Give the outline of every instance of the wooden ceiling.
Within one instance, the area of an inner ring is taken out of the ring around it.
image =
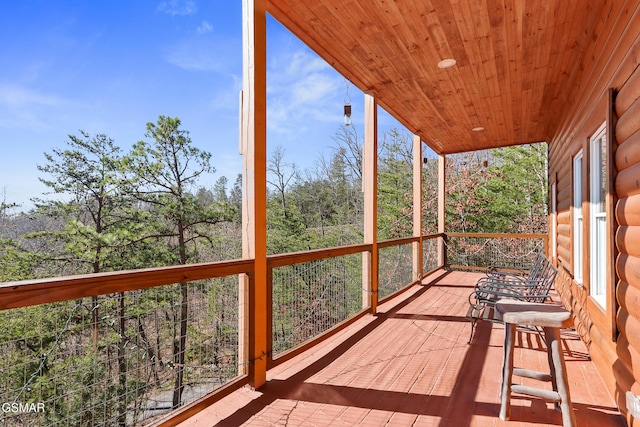
[[[595,36],[600,14],[607,0],[281,0],[267,0],[267,11],[361,90],[373,91],[379,104],[439,153],[443,154],[549,140],[554,134],[587,45]],[[442,69],[436,65],[444,58],[454,58],[457,62],[452,68]],[[483,131],[472,131],[481,126]]]

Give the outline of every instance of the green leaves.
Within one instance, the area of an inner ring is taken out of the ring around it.
[[[401,237],[406,237],[412,235],[412,223],[413,219],[412,208],[413,204],[412,193],[413,183],[412,172],[413,156],[411,135],[402,133],[394,128],[385,133],[380,144],[378,164],[378,231],[380,240]]]
[[[531,233],[546,232],[547,219],[547,181],[546,144],[533,144],[497,149],[480,153],[468,153],[447,157],[447,229],[451,231],[476,232]]]

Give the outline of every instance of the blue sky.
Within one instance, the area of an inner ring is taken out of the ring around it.
[[[223,175],[232,183],[241,169],[241,157],[238,153],[238,100],[242,82],[242,13],[240,0],[165,0],[147,1],[23,0],[4,3],[0,20],[0,150],[0,198],[30,208],[30,197],[40,197],[46,189],[38,180],[37,164],[44,164],[44,153],[55,147],[64,147],[69,134],[78,135],[81,129],[91,134],[107,133],[126,153],[135,141],[143,139],[147,122],[155,122],[160,114],[179,118],[196,146],[213,154],[213,164],[217,172],[200,183],[207,187]],[[342,108],[345,98],[345,79],[273,19],[268,19],[268,147],[270,151],[281,145],[285,150],[285,160],[306,169],[321,156],[329,154],[333,143],[331,139],[342,123]],[[361,127],[362,93],[350,84],[349,93],[354,111],[354,125]],[[391,117],[381,116],[380,125],[394,125]]]

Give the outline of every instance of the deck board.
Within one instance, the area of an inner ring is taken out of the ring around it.
[[[364,317],[317,346],[269,371],[267,384],[257,391],[246,388],[240,389],[184,422],[179,426],[354,426],[514,426],[561,425],[561,414],[552,409],[552,404],[532,397],[513,397],[511,422],[498,419],[503,325],[479,322],[472,343],[466,344],[470,325],[465,316],[468,306],[467,297],[479,275],[475,273],[452,272],[429,284],[418,285],[392,300],[380,305],[378,315]],[[580,339],[573,330],[564,330],[562,336],[571,394],[578,426],[625,426]],[[518,330],[514,361],[516,366],[545,371],[547,361],[544,343],[534,331]],[[523,384],[536,384],[533,380],[516,378]]]

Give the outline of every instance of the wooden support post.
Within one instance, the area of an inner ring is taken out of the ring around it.
[[[438,160],[438,220],[437,225],[438,229],[438,233],[445,233],[446,211],[446,155],[439,155]],[[438,238],[438,265],[447,267],[448,263],[446,253],[446,238]]]
[[[423,274],[423,263],[422,232],[422,167],[423,163],[422,158],[422,142],[420,136],[414,134],[413,143],[413,232],[413,236],[421,239],[413,244],[413,280],[418,281],[422,280]]]
[[[365,94],[364,117],[365,132],[363,155],[363,180],[364,202],[364,243],[372,244],[372,252],[363,254],[363,309],[369,306],[372,314],[376,314],[378,298],[378,257],[377,234],[377,104],[373,95],[369,93]]]
[[[243,0],[243,88],[241,145],[243,153],[243,258],[254,258],[254,273],[252,283],[240,289],[249,289],[248,362],[249,383],[255,388],[261,387],[266,381],[266,373],[268,349],[268,324],[271,320],[271,311],[267,304],[269,287],[267,277],[266,224],[266,32],[266,0]]]

